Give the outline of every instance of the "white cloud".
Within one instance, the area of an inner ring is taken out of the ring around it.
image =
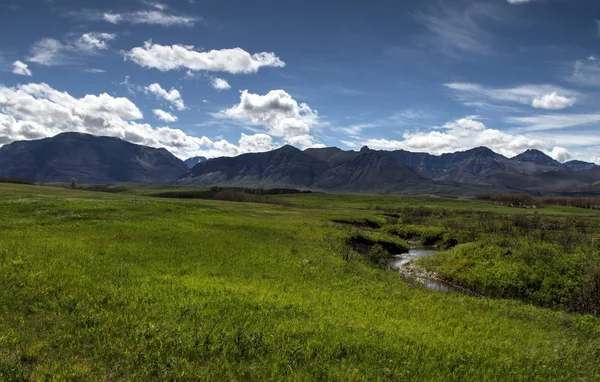
[[[61,42],[55,39],[45,38],[35,43],[34,44],[31,49],[31,56],[26,60],[43,65],[51,66],[54,65],[60,65],[68,61],[69,59],[65,54],[66,48]]]
[[[596,113],[597,114],[551,114],[522,117],[512,117],[506,118],[507,122],[521,127],[523,131],[537,131],[561,129],[578,126],[593,125],[600,125],[600,114]]]
[[[530,148],[544,149],[553,145],[552,141],[541,140],[520,135],[509,134],[496,129],[489,128],[473,116],[468,116],[448,123],[440,128],[425,132],[405,133],[402,140],[370,139],[362,143],[374,149],[393,150],[402,149],[412,151],[436,154],[468,150],[474,147],[484,146],[508,157],[514,156]],[[557,156],[560,151],[553,151]]]
[[[376,124],[372,123],[359,123],[361,124],[357,124],[343,127],[334,128],[337,130],[343,133],[354,137],[358,136],[362,133],[364,129],[373,128],[377,126]]]
[[[138,11],[125,13],[105,13],[101,14],[101,18],[105,21],[114,24],[126,23],[135,24],[141,24],[158,25],[167,27],[172,26],[181,26],[192,27],[200,18],[195,17],[176,15],[167,13],[160,10],[142,10]],[[94,13],[87,16],[93,19],[97,19],[100,17]]]
[[[213,50],[206,52],[194,50],[193,46],[174,45],[168,46],[153,44],[152,41],[146,41],[143,47],[136,47],[123,54],[126,58],[143,67],[157,69],[163,71],[186,69],[194,71],[201,71],[226,72],[235,74],[240,73],[255,73],[262,67],[284,67],[285,63],[273,53],[264,52],[251,54],[240,48]]]
[[[570,153],[566,148],[556,146],[558,147],[554,147],[551,151],[547,152],[548,155],[554,159],[562,163],[563,163],[571,159],[573,157]]]
[[[314,138],[310,135],[306,134],[304,135],[295,136],[286,138],[286,143],[295,146],[299,146],[303,149],[314,148],[323,148],[327,146],[325,144],[319,143],[314,142]]]
[[[106,73],[106,70],[101,69],[97,68],[87,68],[83,71],[87,73],[97,74],[102,73]]]
[[[126,98],[111,96],[107,94],[92,95],[76,98],[67,93],[56,90],[44,83],[33,83],[14,87],[0,86],[0,146],[16,140],[27,140],[44,138],[69,131],[116,137],[135,143],[155,147],[164,147],[182,159],[197,156],[213,157],[238,155],[245,152],[262,151],[272,148],[269,137],[264,134],[248,135],[242,134],[237,146],[222,139],[214,141],[206,137],[196,137],[188,135],[181,130],[167,127],[154,127],[148,124],[137,122],[144,117],[135,104]]]
[[[94,54],[99,51],[106,50],[109,48],[108,42],[114,40],[117,36],[115,34],[105,33],[85,33],[73,44],[80,52],[84,52],[90,54]]]
[[[239,147],[240,151],[245,153],[252,152],[260,152],[269,151],[275,148],[273,144],[271,136],[264,134],[245,135],[243,132],[239,141]]]
[[[511,4],[523,4],[528,3],[533,1],[535,0],[506,0]]]
[[[534,107],[541,108],[544,106],[551,106],[558,108],[557,106],[568,107],[574,105],[579,94],[578,92],[551,85],[526,85],[510,88],[489,88],[479,84],[473,83],[456,82],[454,83],[446,83],[444,86],[455,91],[457,98],[467,105],[472,105],[475,103],[480,103],[482,99],[506,102],[512,102],[530,105]]]
[[[600,60],[593,56],[591,56],[586,59],[576,61],[573,68],[573,72],[570,77],[566,78],[570,81],[576,84],[584,86],[591,86],[593,87],[600,86]]]
[[[160,120],[169,123],[177,122],[178,118],[170,113],[159,109],[154,109],[153,112],[156,118]]]
[[[563,109],[574,105],[576,100],[575,98],[571,98],[558,95],[556,92],[552,92],[543,96],[534,98],[532,102],[532,107],[537,108],[555,110]]]
[[[167,91],[161,87],[158,83],[153,83],[145,88],[145,90],[150,92],[157,96],[157,97],[162,98],[166,100],[172,104],[177,110],[184,110],[185,106],[184,102],[178,90],[173,88],[169,91]]]
[[[30,56],[26,61],[34,62],[41,65],[50,66],[54,66],[68,64],[72,63],[82,56],[92,56],[108,49],[110,41],[116,38],[116,34],[90,32],[82,35],[76,39],[66,39],[65,41],[49,38],[42,39],[33,44],[30,51]]]
[[[104,12],[96,10],[87,10],[70,12],[69,15],[79,20],[94,21],[102,21],[114,24],[120,24],[124,23],[133,24],[138,24],[157,25],[165,27],[179,26],[182,27],[191,27],[199,22],[203,22],[203,18],[188,15],[178,14],[167,12],[168,6],[162,3],[149,1],[140,1],[147,8],[143,9],[123,12]]]
[[[488,24],[492,21],[501,20],[500,8],[488,3],[474,2],[461,3],[463,2],[440,1],[434,6],[430,6],[427,10],[413,13],[415,19],[429,30],[431,34],[428,38],[419,42],[420,48],[423,46],[456,57],[463,53],[480,54],[493,54],[491,47],[494,37],[483,24]]]
[[[152,8],[159,9],[157,10],[163,11],[167,9],[168,7],[167,5],[162,3],[149,1],[143,1],[144,4]]]
[[[220,90],[227,90],[231,89],[231,87],[227,81],[223,79],[215,77],[216,78],[212,78],[211,82],[211,86],[215,89]]]
[[[32,76],[32,72],[31,71],[28,67],[28,65],[20,61],[15,61],[13,64],[13,68],[12,73],[19,75],[28,76]]]
[[[283,137],[288,143],[308,147],[314,145],[314,138],[310,135],[311,129],[319,123],[318,111],[313,110],[305,103],[298,104],[285,90],[272,90],[265,95],[252,94],[245,90],[241,92],[240,103],[228,109],[221,111],[214,116],[221,118],[226,118],[235,120],[239,122],[257,126],[262,126],[266,128],[269,135],[277,137]]]

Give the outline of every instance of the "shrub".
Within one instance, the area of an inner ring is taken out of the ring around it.
[[[407,240],[411,240],[418,241],[420,244],[430,246],[439,245],[443,243],[447,232],[444,228],[436,227],[427,227],[411,225],[400,225],[391,225],[384,228],[385,231],[391,234]],[[459,242],[450,235],[448,235],[448,244],[455,241]]]
[[[384,250],[391,254],[400,254],[408,252],[410,248],[408,244],[404,240],[381,232],[360,231],[351,235],[348,242],[354,247],[365,246],[370,248],[378,244]]]
[[[386,224],[387,220],[382,217],[337,217],[330,220],[336,223],[353,225],[358,227],[371,228],[376,229],[381,227]]]
[[[580,250],[574,253],[565,252],[553,244],[537,242],[529,243],[521,239],[505,239],[488,242],[478,242],[462,244],[446,252],[419,260],[424,266],[437,272],[445,278],[464,287],[491,297],[514,298],[546,307],[554,307],[569,308],[584,312],[598,314],[600,305],[600,266],[589,267],[598,261],[598,253],[592,255],[588,252]]]

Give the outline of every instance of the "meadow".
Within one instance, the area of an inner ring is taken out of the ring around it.
[[[591,288],[599,250],[595,233],[600,225],[599,212],[562,206],[548,206],[535,211],[497,206],[482,200],[370,195],[304,194],[261,196],[260,203],[220,200],[206,191],[182,190],[198,194],[196,198],[167,194],[169,189],[123,187],[114,192],[96,192],[27,185],[0,184],[0,381],[52,380],[105,381],[120,380],[264,380],[519,381],[596,381],[600,372],[600,320],[594,315],[593,300],[584,307],[570,303],[586,288]],[[436,246],[443,251],[421,264],[456,282],[482,292],[486,297],[435,292],[405,280],[381,263],[381,251],[402,250],[416,243]],[[524,279],[524,287],[513,287]]]

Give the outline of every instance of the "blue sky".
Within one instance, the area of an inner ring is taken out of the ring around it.
[[[302,1],[235,1],[219,0],[142,1],[6,0],[0,6],[0,144],[23,139],[35,139],[69,131],[115,136],[137,143],[166,148],[181,158],[202,154],[210,157],[268,150],[289,143],[301,148],[329,146],[355,150],[366,144],[375,149],[403,149],[440,154],[485,145],[509,157],[530,148],[540,148],[558,160],[579,159],[600,163],[600,5],[597,0],[508,0]]]

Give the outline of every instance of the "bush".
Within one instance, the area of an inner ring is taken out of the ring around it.
[[[385,225],[387,221],[385,218],[381,217],[337,217],[330,220],[336,223],[353,225],[358,227],[378,229]]]
[[[583,251],[568,253],[551,244],[538,242],[531,243],[518,239],[509,240],[505,239],[494,242],[477,242],[458,245],[453,249],[429,258],[419,259],[422,265],[437,272],[446,279],[474,291],[491,297],[514,298],[546,307],[568,308],[575,303],[580,311],[597,314],[598,301],[597,297],[600,292],[600,271],[588,275],[588,270],[598,259],[599,255]]]
[[[409,251],[410,247],[404,240],[381,232],[375,232],[362,231],[353,233],[349,239],[349,243],[354,247],[365,246],[369,248],[378,245],[384,250],[391,254],[401,254]]]
[[[400,225],[391,225],[384,228],[386,232],[404,239],[409,240],[418,241],[420,244],[428,246],[440,246],[446,248],[454,246],[458,243],[458,235],[447,232],[444,228],[438,227],[427,227],[411,225]]]

